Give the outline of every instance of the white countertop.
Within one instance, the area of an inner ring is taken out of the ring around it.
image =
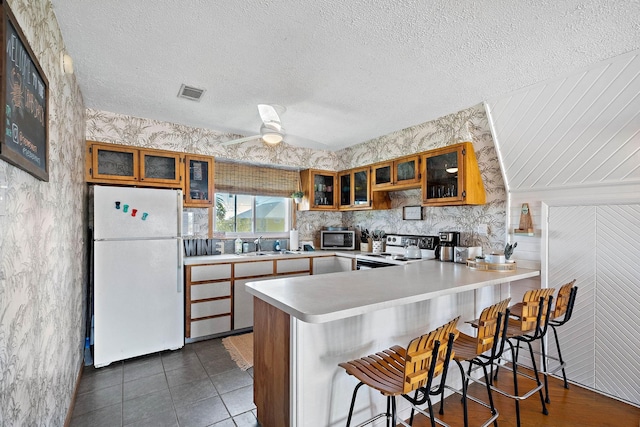
[[[247,283],[245,288],[248,292],[290,315],[308,323],[322,323],[354,316],[383,309],[412,303],[493,285],[539,276],[539,271],[520,268],[514,271],[498,272],[473,270],[462,264],[432,260],[399,266],[312,276],[281,278],[264,281]]]

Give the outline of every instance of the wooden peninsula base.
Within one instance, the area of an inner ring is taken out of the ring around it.
[[[290,369],[289,351],[290,345],[290,316],[286,313],[259,299],[254,297],[254,401],[257,408],[259,421],[261,426],[276,426],[289,427]]]

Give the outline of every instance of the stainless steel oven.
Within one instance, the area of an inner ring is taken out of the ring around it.
[[[366,259],[356,257],[356,270],[366,270],[376,268],[389,267],[399,265],[397,264],[392,264],[387,262],[381,261],[377,261]]]

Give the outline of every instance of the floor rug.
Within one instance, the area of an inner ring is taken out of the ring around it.
[[[246,334],[231,336],[222,339],[222,342],[225,348],[241,370],[247,370],[253,366],[253,332]]]

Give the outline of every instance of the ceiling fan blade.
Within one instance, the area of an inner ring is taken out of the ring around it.
[[[264,124],[268,125],[271,124],[277,124],[280,128],[281,124],[280,118],[275,106],[267,104],[258,104],[259,114]],[[283,113],[285,108],[278,106]]]
[[[223,142],[221,145],[225,146],[237,144],[244,142],[258,139],[262,138],[262,135],[252,135],[254,136],[250,136],[233,140]]]

